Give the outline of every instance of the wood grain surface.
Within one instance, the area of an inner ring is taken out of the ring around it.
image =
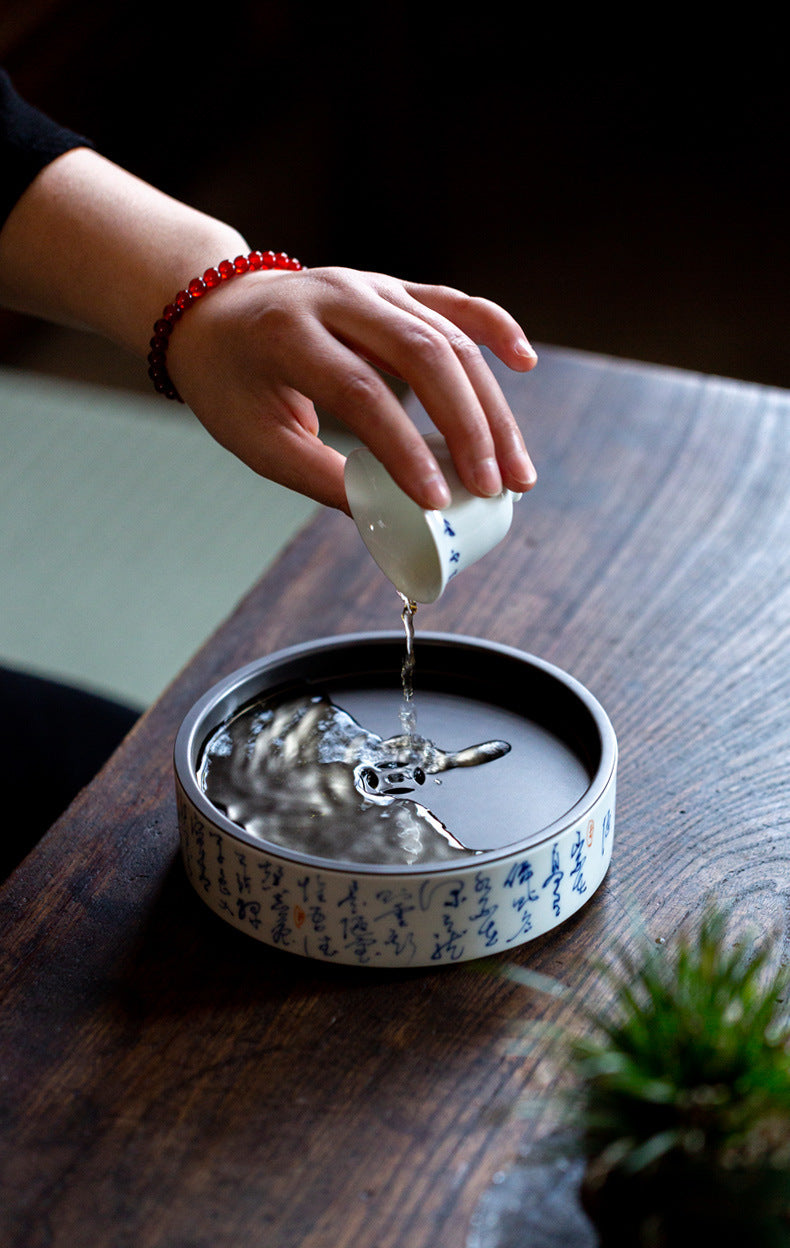
[[[780,391],[547,349],[532,376],[501,376],[538,466],[539,480],[501,547],[454,581],[440,602],[417,613],[417,697],[420,629],[468,634],[517,646],[558,664],[585,683],[609,711],[621,749],[614,857],[605,885],[571,922],[529,945],[487,962],[409,973],[333,968],[269,949],[221,924],[189,889],[180,863],[171,764],[172,741],[183,714],[213,682],[251,659],[299,641],[399,624],[399,603],[345,516],[325,513],[302,532],[184,671],[0,893],[0,1242],[7,1248],[258,1248],[509,1248],[529,1244],[596,1242],[575,1211],[571,1182],[545,1182],[527,1163],[551,1119],[552,1092],[564,1082],[552,1029],[573,1026],[580,1010],[605,998],[593,960],[619,940],[666,941],[715,894],[785,951],[790,881],[790,663],[790,396]],[[509,965],[544,973],[571,990],[559,1000],[502,973]],[[559,1237],[564,1216],[577,1237]]]

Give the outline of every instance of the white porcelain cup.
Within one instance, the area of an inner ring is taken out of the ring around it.
[[[429,434],[426,439],[438,462],[451,492],[451,503],[443,510],[424,510],[397,485],[383,466],[366,446],[355,450],[346,458],[345,485],[349,507],[365,545],[380,568],[400,593],[417,603],[431,603],[438,599],[451,579],[489,551],[505,537],[511,525],[514,502],[522,496],[506,490],[496,496],[484,498],[471,494],[460,481],[444,439],[439,434]]]

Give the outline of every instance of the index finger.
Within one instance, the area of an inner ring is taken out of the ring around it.
[[[438,313],[464,331],[474,342],[488,347],[494,354],[511,368],[518,371],[529,371],[537,364],[538,356],[520,325],[511,314],[493,301],[477,296],[470,296],[459,290],[445,286],[432,286],[420,283],[404,282],[404,288],[419,304]]]

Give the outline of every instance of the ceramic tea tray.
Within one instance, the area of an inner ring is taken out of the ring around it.
[[[208,798],[199,776],[207,741],[251,704],[305,698],[326,701],[384,740],[401,732],[403,633],[357,633],[286,649],[240,669],[208,691],[186,717],[177,736],[174,759],[180,832],[185,869],[195,890],[218,916],[260,941],[289,952],[331,962],[376,967],[428,966],[474,958],[515,947],[548,931],[576,912],[594,893],[607,871],[613,844],[617,745],[611,722],[592,694],[565,672],[527,653],[472,638],[425,632],[416,637],[413,708],[418,732],[452,757],[481,742],[505,741],[511,749],[491,761],[424,778],[420,790],[398,796],[398,803],[420,802],[464,845],[449,861],[372,862],[291,848],[235,822]]]

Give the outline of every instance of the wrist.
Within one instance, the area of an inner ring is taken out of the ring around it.
[[[168,359],[171,337],[185,314],[190,313],[189,320],[194,324],[196,318],[191,309],[208,299],[210,304],[215,297],[214,292],[248,274],[262,277],[284,272],[299,272],[303,267],[299,261],[282,252],[252,250],[239,253],[232,259],[226,258],[209,267],[180,288],[164,307],[153,325],[148,354],[149,375],[156,391],[167,398],[183,402],[172,376]],[[184,337],[179,331],[175,339]]]
[[[134,315],[134,338],[128,344],[141,359],[146,360],[152,348],[150,342],[155,322],[162,318],[163,310],[173,304],[179,295],[183,295],[197,274],[202,275],[225,257],[235,257],[249,254],[250,247],[238,231],[208,219],[182,239],[165,239],[150,258],[150,265],[137,291]]]

